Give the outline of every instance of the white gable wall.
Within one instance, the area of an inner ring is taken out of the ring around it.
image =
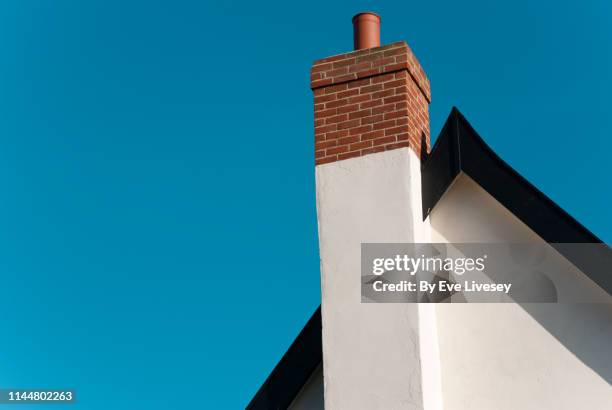
[[[436,309],[444,410],[586,409],[610,410],[612,405],[612,304],[436,304]],[[436,206],[430,216],[432,242],[543,242],[538,236],[468,177],[463,174],[450,188]],[[576,292],[610,300],[607,294],[560,256],[558,263],[561,277],[556,279],[565,292],[572,288]]]

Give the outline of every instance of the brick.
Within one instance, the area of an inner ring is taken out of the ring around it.
[[[356,143],[350,145],[349,148],[350,151],[357,150],[365,149],[366,148],[370,148],[372,145],[372,140],[367,140],[363,141]]]
[[[385,90],[376,92],[372,94],[372,98],[382,98],[386,97],[393,96],[395,95],[395,91],[392,89],[388,90]]]
[[[328,94],[330,95],[325,95],[315,96],[314,100],[315,104],[327,103],[328,102],[336,100],[338,94]]]
[[[335,77],[333,81],[334,83],[338,83],[347,82],[353,80],[357,78],[357,76],[355,73],[351,73],[343,76],[337,77]]]
[[[326,77],[327,78],[332,77],[336,77],[350,73],[349,72],[348,67],[341,67],[343,68],[339,68],[328,71],[325,73]]]
[[[363,71],[367,70],[371,68],[371,63],[369,62],[364,62],[356,64],[348,68],[348,72],[356,72]]]
[[[333,124],[345,121],[348,119],[348,114],[339,114],[341,115],[337,115],[330,117],[326,118],[325,121],[326,125],[329,124]]]
[[[321,64],[313,66],[311,72],[314,73],[331,70],[333,68],[333,64],[331,63],[327,63],[325,64]]]
[[[370,108],[378,106],[383,104],[383,100],[381,99],[377,99],[375,100],[367,101],[360,104],[360,108],[362,109],[366,108]]]
[[[331,85],[325,88],[325,94],[329,94],[338,92],[346,90],[348,88],[346,83],[341,84]]]
[[[348,135],[349,135],[349,130],[342,130],[338,131],[335,131],[327,133],[326,134],[326,139],[335,139],[345,137]]]
[[[362,141],[367,140],[379,138],[384,136],[384,130],[378,130],[370,132],[361,135],[361,139]]]
[[[316,160],[316,165],[320,165],[337,161],[337,156],[335,155],[331,156],[329,156],[322,158]]]
[[[337,145],[337,140],[326,140],[321,142],[315,143],[315,150],[323,150],[327,148],[333,147]]]
[[[356,63],[356,59],[354,58],[349,58],[333,63],[333,68],[339,68],[348,66],[352,65]]]
[[[346,99],[337,99],[329,102],[325,104],[325,107],[328,108],[336,108],[347,104],[348,103],[348,99],[344,98]],[[339,94],[331,94],[335,96]]]
[[[378,122],[374,124],[373,125],[373,130],[377,130],[381,129],[390,128],[395,126],[395,120],[387,120],[389,121]]]
[[[321,158],[325,156],[325,152],[323,151],[315,151],[315,157],[316,159]]]
[[[356,136],[351,136],[342,138],[338,140],[338,145],[344,145],[354,143],[359,141],[360,140],[359,136],[355,135]]]
[[[395,57],[395,62],[399,63],[408,62],[409,58],[407,54],[401,54],[396,56]]]
[[[365,79],[361,79],[354,81],[352,81],[348,86],[348,88],[357,88],[369,85],[371,80],[370,78],[363,78]]]
[[[368,124],[377,123],[383,121],[383,116],[381,113],[380,115],[370,116],[372,117],[367,117],[362,119],[361,124],[366,125],[364,124]]]
[[[372,62],[372,66],[375,67],[380,67],[392,64],[396,62],[396,59],[392,57],[387,57],[389,58],[383,58]]]
[[[357,78],[371,77],[379,73],[381,71],[377,68],[373,68],[373,69],[366,70],[364,71],[360,71],[356,73]]]
[[[349,103],[357,103],[361,102],[368,101],[372,98],[370,94],[362,94],[364,95],[359,95],[349,98]]]
[[[390,135],[402,133],[409,132],[409,128],[407,125],[403,125],[397,127],[385,129],[385,135]]]
[[[346,145],[342,146],[338,146],[327,149],[326,152],[327,155],[336,154],[340,153],[347,152],[349,147]]]
[[[361,118],[363,117],[370,116],[371,114],[371,109],[366,109],[358,111],[349,113],[349,119]]]
[[[384,57],[383,53],[372,53],[357,58],[357,63],[370,62],[370,63],[380,59],[385,58]]]
[[[389,73],[387,74],[379,75],[375,77],[372,78],[372,84],[377,84],[383,82],[391,81],[391,80],[395,79],[395,77],[393,73]]]
[[[374,140],[373,143],[375,145],[382,145],[390,143],[395,142],[395,137],[393,136],[384,136],[386,137],[379,138]],[[329,150],[326,151],[329,153]]]
[[[388,112],[396,110],[395,109],[395,104],[387,104],[372,109],[372,114],[379,114]]]
[[[396,149],[399,148],[406,147],[410,147],[410,142],[408,141],[403,141],[401,142],[400,142],[389,144],[385,146],[386,150]]]
[[[374,84],[376,85],[365,86],[360,89],[360,94],[368,93],[378,91],[383,89],[383,88],[382,84]]]
[[[356,120],[351,120],[343,122],[337,125],[339,130],[355,127],[360,125],[360,120],[358,119],[354,119]]]
[[[407,62],[403,62],[401,63],[393,64],[384,66],[383,69],[384,72],[392,72],[401,70],[405,70],[409,69],[408,64]]]
[[[340,154],[338,156],[338,160],[348,159],[351,158],[360,156],[362,154],[358,151],[354,151],[356,152],[351,152]]]
[[[407,84],[407,80],[405,79],[399,79],[385,83],[384,84],[384,88],[385,90],[391,88],[393,88],[405,85]]]
[[[409,120],[408,117],[401,117],[396,119],[396,125],[401,125],[408,124]]]
[[[372,126],[370,125],[363,125],[358,127],[352,128],[349,131],[350,136],[351,135],[356,135],[371,131],[372,130]]]
[[[362,155],[366,155],[372,153],[382,152],[386,150],[384,146],[378,146],[374,147],[362,150],[361,153]]]
[[[395,48],[397,49],[393,49],[385,51],[384,54],[385,57],[389,57],[407,53],[409,51],[405,48]]]
[[[392,91],[391,96],[388,97],[384,99],[384,103],[386,104],[400,102],[404,102],[406,101],[406,97],[403,95],[393,95],[395,94],[394,90],[386,90],[388,91]],[[328,106],[327,104],[326,107]]]
[[[354,96],[359,94],[359,89],[349,89],[349,90],[341,92],[340,91],[337,95],[338,99],[344,99],[349,97]]]
[[[401,133],[403,134],[399,134],[396,136],[396,140],[399,141],[409,140],[410,138],[410,134],[408,133]]]
[[[346,105],[338,108],[338,112],[339,114],[344,113],[349,113],[355,111],[357,111],[359,108],[359,104],[352,104],[350,105]]]
[[[327,79],[323,79],[315,81],[312,82],[311,85],[312,88],[317,88],[329,85],[333,84],[332,83],[332,79],[328,78]]]
[[[332,125],[327,125],[315,128],[315,135],[319,134],[323,134],[330,131],[336,131],[337,127],[337,125],[335,124],[330,124]]]
[[[401,95],[410,94],[410,88],[406,86],[402,86],[394,89],[395,92],[393,93],[396,95]]]
[[[327,117],[332,116],[337,114],[337,109],[335,108],[331,108],[333,109],[329,109],[317,111],[315,109],[315,117],[318,119]]]
[[[385,120],[397,118],[402,117],[407,117],[408,115],[408,111],[406,110],[398,110],[400,111],[389,112],[384,114],[384,118]]]

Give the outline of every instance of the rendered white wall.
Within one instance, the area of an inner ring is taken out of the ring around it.
[[[407,409],[440,409],[441,402],[436,330],[429,318],[426,323],[420,323],[419,316],[433,316],[433,307],[421,307],[416,304],[362,304],[360,286],[360,246],[362,242],[429,242],[429,227],[421,219],[420,161],[411,149],[404,148],[322,165],[316,167],[317,203],[321,265],[323,344],[323,370],[326,409],[376,410]]]
[[[439,304],[435,306],[437,318],[444,410],[514,410],[518,409],[571,410],[579,409],[600,410],[612,410],[612,304]],[[430,216],[432,242],[543,242],[538,236],[468,177],[463,175],[453,185],[436,206]],[[580,272],[559,256],[560,283],[565,292],[571,289],[610,301],[610,297]]]

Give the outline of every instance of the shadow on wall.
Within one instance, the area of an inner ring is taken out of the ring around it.
[[[429,216],[434,241],[456,243],[545,243],[542,239],[512,214],[469,177],[462,175],[454,182],[454,186],[445,193],[445,199],[439,202]],[[528,303],[524,300],[516,304],[532,318],[552,337],[562,344],[565,349],[612,386],[612,303]],[[570,289],[592,289],[605,296],[605,292],[586,277],[569,282]],[[509,343],[508,347],[520,354],[520,347],[510,346],[512,342],[498,340],[502,343]],[[557,361],[551,352],[550,356],[544,357],[545,361]],[[456,316],[450,315],[455,319],[462,316],[458,311]],[[556,363],[550,362],[552,368],[557,368]],[[564,374],[556,374],[553,376],[563,378]],[[515,320],[515,315],[504,319]],[[528,345],[531,340],[522,340]],[[590,283],[594,287],[584,286]],[[515,323],[506,323],[508,327]]]
[[[519,305],[566,348],[612,386],[612,304],[589,303],[563,304],[543,304],[526,303]]]

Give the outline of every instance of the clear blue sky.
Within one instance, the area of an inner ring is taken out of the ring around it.
[[[10,1],[0,3],[0,311],[0,387],[70,387],[77,390],[81,409],[241,408],[248,402],[320,301],[314,181],[312,96],[309,87],[309,67],[313,60],[352,49],[351,18],[356,11],[371,9],[383,15],[383,42],[407,40],[422,63],[432,82],[431,133],[436,136],[452,105],[458,106],[488,143],[515,168],[604,241],[612,242],[611,187],[612,116],[609,101],[612,91],[612,9],[609,1],[401,2],[109,1]]]

